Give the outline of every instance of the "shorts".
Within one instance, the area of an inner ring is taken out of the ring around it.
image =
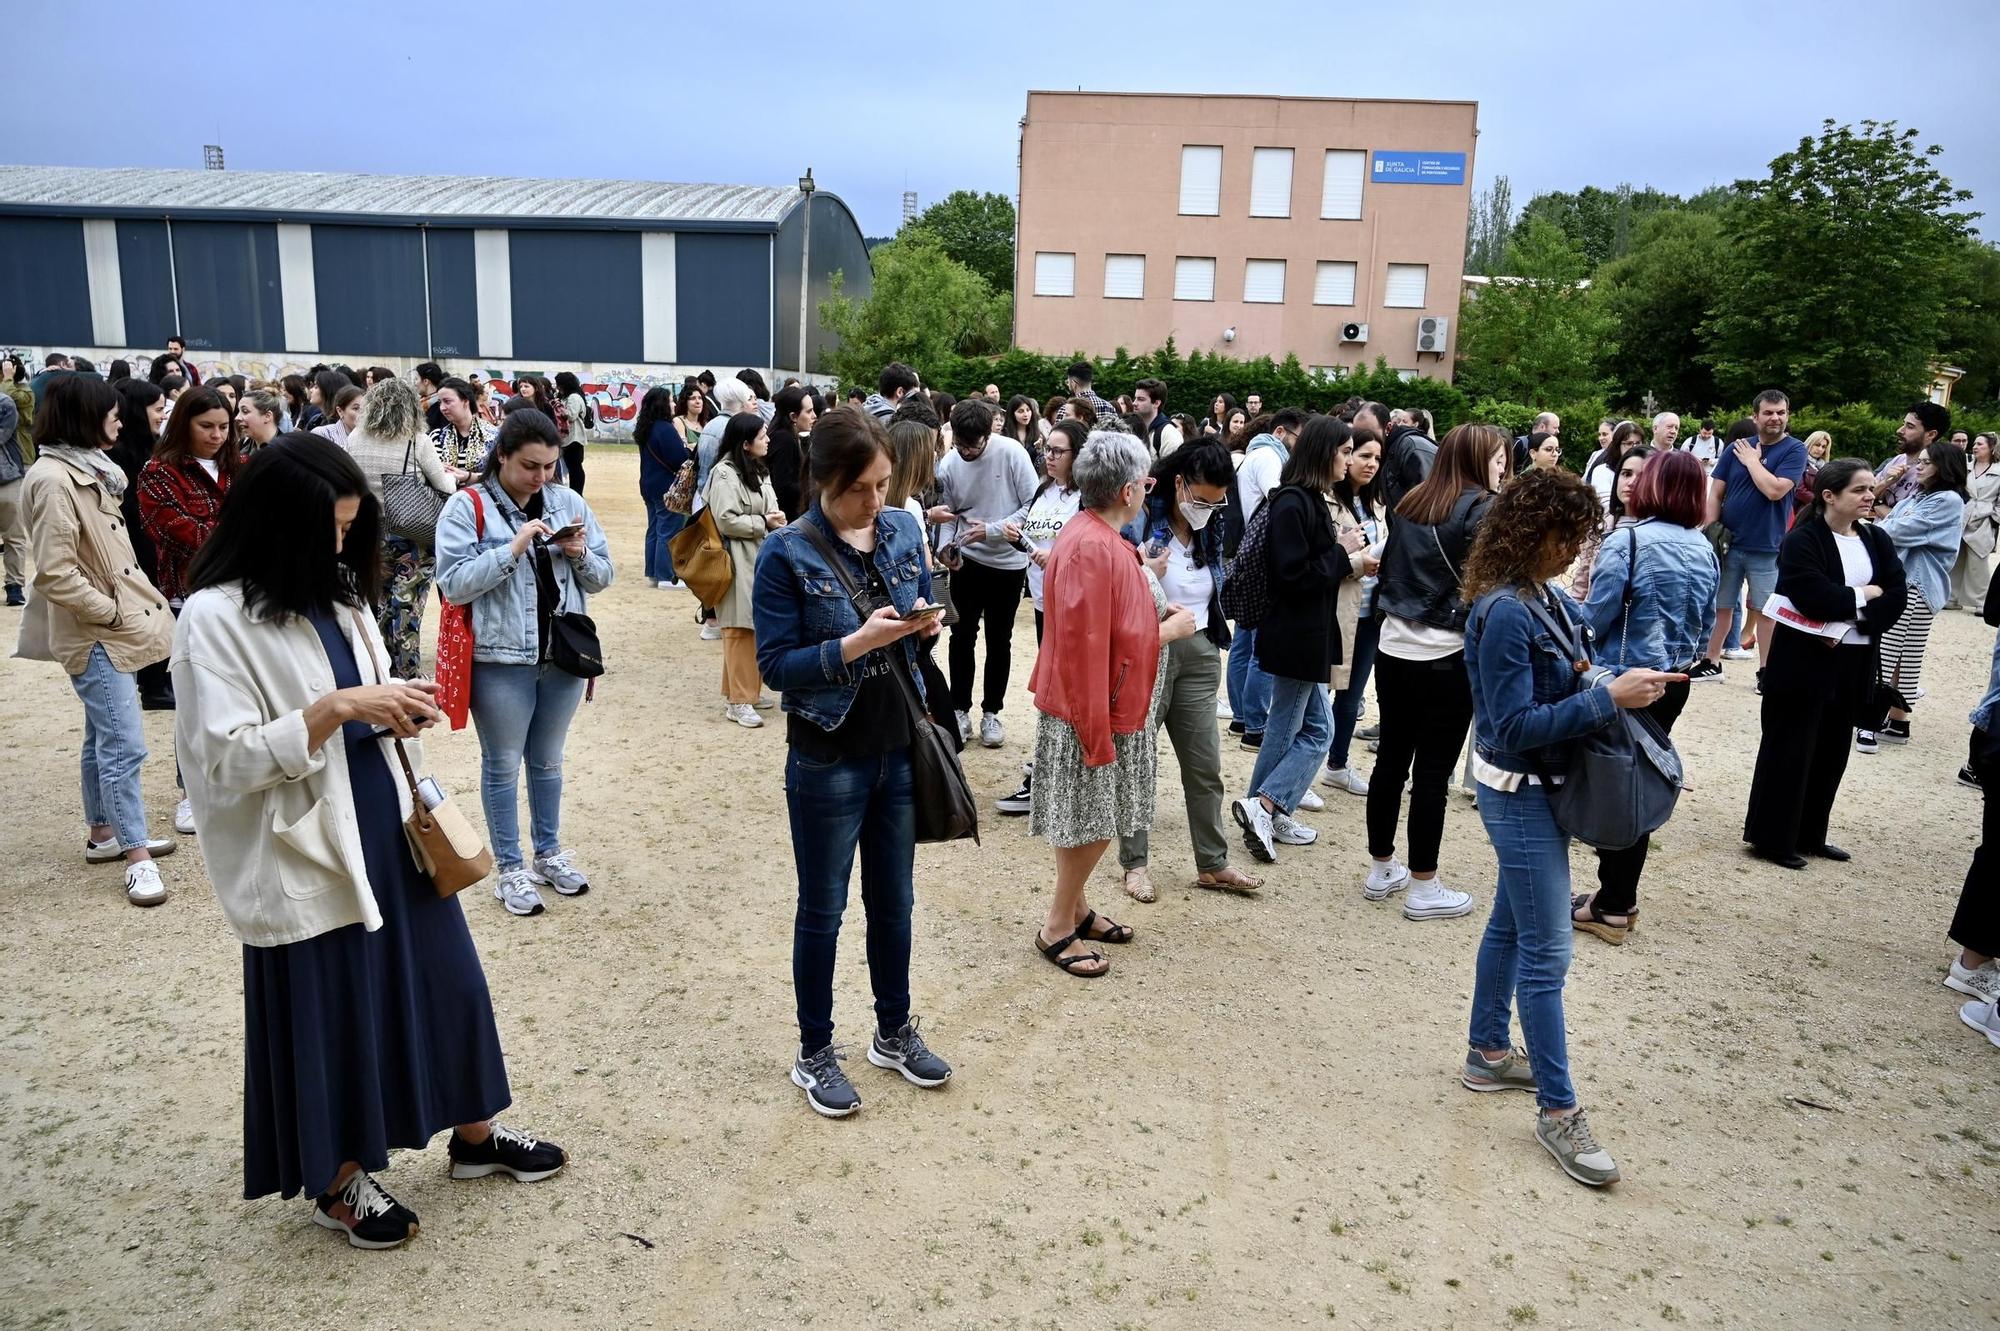
[[[1732,545],[1722,558],[1716,605],[1718,611],[1735,608],[1747,580],[1749,591],[1748,609],[1760,613],[1775,591],[1778,557],[1777,552],[1756,552],[1742,550]]]

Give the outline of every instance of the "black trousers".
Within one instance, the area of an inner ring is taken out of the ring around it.
[[[1831,809],[1849,759],[1857,722],[1873,691],[1870,652],[1863,646],[1842,646],[1829,652],[1819,646],[1802,649],[1825,653],[1827,659],[1816,668],[1828,672],[1830,687],[1791,688],[1773,687],[1768,677],[1761,707],[1761,736],[1742,840],[1763,851],[1780,855],[1810,851],[1826,843]]]
[[[1597,850],[1599,888],[1593,899],[1599,913],[1625,915],[1636,905],[1637,887],[1647,859],[1649,838],[1643,838],[1634,846],[1618,850]],[[1668,685],[1661,697],[1644,710],[1669,735],[1688,700],[1691,685],[1687,682]]]
[[[1376,658],[1375,679],[1381,716],[1378,754],[1369,779],[1366,814],[1370,855],[1388,858],[1394,851],[1405,780],[1411,782],[1407,867],[1417,874],[1436,871],[1445,818],[1447,785],[1458,761],[1473,714],[1473,705],[1462,651],[1434,661],[1411,661],[1383,653]]]
[[[1012,631],[1026,581],[1026,569],[997,569],[966,558],[951,578],[953,601],[960,618],[950,629],[949,656],[952,697],[955,711],[972,712],[976,646],[982,620],[988,633],[981,705],[984,712],[1001,712],[1010,676]]]
[[[2000,800],[1995,799],[1996,787],[2000,787],[2000,761],[1989,759],[1980,752],[1985,746],[1975,743],[1973,766],[1982,783],[1983,799],[1982,836],[1965,879],[1948,936],[1963,948],[1991,957],[2000,955],[2000,891],[1996,891],[1996,880],[2000,878]]]
[[[584,460],[585,444],[580,442],[564,444],[561,450],[568,487],[580,496],[584,493],[585,475]]]

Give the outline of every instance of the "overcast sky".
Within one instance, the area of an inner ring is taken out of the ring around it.
[[[574,7],[495,0],[461,7],[441,0],[349,0],[339,5],[214,0],[193,10],[106,11],[69,0],[10,0],[26,17],[9,22],[4,158],[33,164],[199,166],[204,142],[221,141],[231,168],[598,177],[784,185],[812,166],[817,180],[849,203],[869,235],[893,231],[905,188],[927,204],[958,188],[1014,192],[1018,123],[1029,87],[1477,100],[1479,106],[1478,185],[1509,175],[1517,207],[1538,191],[1630,182],[1684,194],[1755,174],[1825,120],[1896,119],[1944,147],[1944,171],[1974,195],[1984,234],[2000,237],[2000,137],[1990,62],[2000,47],[2000,0],[1743,0],[1636,6],[1601,3],[1267,3],[1263,0],[1156,0],[1142,7],[1015,0],[1005,5],[794,3],[730,6],[604,0]]]

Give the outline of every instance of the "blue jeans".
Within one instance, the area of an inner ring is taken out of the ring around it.
[[[1336,769],[1348,768],[1352,740],[1377,653],[1381,620],[1371,614],[1359,619],[1348,659],[1351,667],[1349,687],[1336,692],[1333,701],[1334,730],[1327,766]]]
[[[1777,552],[1746,552],[1732,546],[1722,559],[1716,605],[1718,611],[1737,608],[1746,583],[1748,587],[1747,609],[1761,612],[1775,590],[1777,578]]]
[[[1996,635],[1986,690],[1969,718],[1974,728],[1982,730],[1988,729],[1996,707],[2000,707],[2000,635]]]
[[[1228,652],[1226,683],[1228,697],[1234,718],[1243,723],[1246,733],[1261,734],[1265,731],[1272,700],[1272,677],[1256,665],[1254,648],[1255,630],[1238,625]]]
[[[1250,796],[1267,795],[1283,812],[1292,813],[1326,759],[1331,733],[1331,721],[1324,685],[1318,682],[1266,676],[1273,682],[1264,740],[1254,764],[1250,784]]]
[[[586,681],[549,665],[473,663],[469,706],[481,745],[481,799],[497,864],[503,870],[522,867],[518,805],[519,777],[526,761],[533,850],[540,857],[560,851],[560,815],[563,749],[568,728],[585,691]]]
[[[682,530],[687,521],[687,516],[667,509],[661,496],[649,495],[643,497],[647,515],[647,524],[644,542],[644,577],[655,580],[676,580],[676,575],[670,547],[671,539]]]
[[[81,757],[81,785],[86,821],[93,827],[111,825],[122,849],[145,847],[148,839],[140,776],[142,764],[148,755],[134,675],[117,670],[101,644],[92,647],[83,671],[70,680],[85,709],[85,721]]]
[[[910,1018],[909,974],[915,833],[912,772],[907,748],[873,757],[827,761],[790,752],[785,769],[785,786],[798,883],[793,948],[793,974],[802,1054],[811,1054],[831,1043],[833,1032],[833,982],[838,939],[857,845],[861,855],[861,888],[866,920],[865,949],[879,1029],[893,1036]]]
[[[1542,789],[1530,784],[1511,794],[1480,785],[1477,809],[1496,853],[1499,873],[1492,911],[1478,952],[1469,1031],[1470,1045],[1486,1050],[1509,1048],[1510,1004],[1518,1010],[1524,1041],[1538,1086],[1537,1101],[1544,1109],[1567,1109],[1578,1103],[1569,1077],[1562,995],[1572,949],[1570,839],[1556,823]]]

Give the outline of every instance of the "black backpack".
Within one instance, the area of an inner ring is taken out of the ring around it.
[[[1268,546],[1269,515],[1272,505],[1268,494],[1247,523],[1234,559],[1223,581],[1221,599],[1224,613],[1240,627],[1255,628],[1268,614],[1271,607]]]

